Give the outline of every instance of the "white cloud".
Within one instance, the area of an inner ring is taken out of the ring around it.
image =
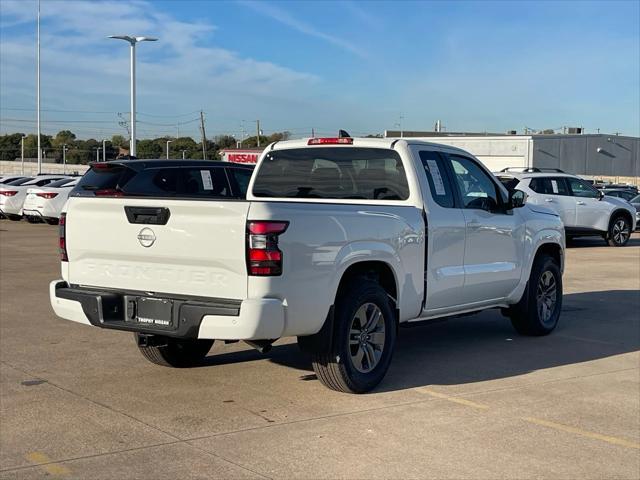
[[[242,0],[237,2],[248,7],[259,13],[279,22],[303,34],[320,39],[340,48],[364,58],[368,57],[367,53],[353,44],[345,40],[318,30],[309,24],[295,17],[287,11],[264,1],[254,1]]]
[[[189,22],[181,21],[163,12],[150,2],[141,1],[125,2],[111,0],[102,2],[66,1],[43,1],[41,33],[42,104],[45,109],[128,111],[129,56],[127,43],[106,38],[109,34],[157,35],[159,42],[140,44],[137,51],[138,83],[138,111],[168,115],[204,108],[214,129],[236,129],[242,115],[256,115],[276,103],[287,106],[304,104],[305,89],[319,81],[317,77],[266,61],[246,57],[214,45],[216,26],[201,21]],[[26,2],[2,1],[2,41],[0,47],[0,99],[3,106],[33,108],[35,104],[35,41],[34,34],[35,8],[25,8]],[[77,130],[118,129],[116,114],[99,119],[113,121],[106,126],[85,124],[77,126]],[[44,113],[44,121],[52,117],[72,119],[69,114]],[[17,115],[3,110],[2,117],[13,117]],[[3,130],[11,129],[9,122],[3,122]],[[186,133],[196,134],[196,124]],[[57,130],[57,125],[51,124],[52,130]]]

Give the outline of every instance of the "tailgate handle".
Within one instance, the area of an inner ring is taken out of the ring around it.
[[[136,224],[166,225],[170,217],[170,209],[163,207],[143,207],[125,206],[124,209],[129,223]]]

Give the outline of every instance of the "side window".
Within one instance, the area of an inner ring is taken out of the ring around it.
[[[587,183],[577,178],[568,177],[567,180],[569,184],[573,196],[585,198],[599,198],[599,192]]]
[[[183,193],[187,196],[208,197],[230,197],[231,194],[225,172],[223,168],[191,168],[184,171],[184,183],[182,186]]]
[[[537,193],[548,195],[560,195],[565,196],[569,195],[566,184],[563,178],[539,177],[535,177],[530,180],[529,187]]]
[[[249,182],[252,174],[252,170],[236,168],[231,168],[227,170],[230,175],[234,179],[239,191],[240,196],[245,199],[247,191]]]
[[[482,169],[472,160],[466,157],[455,155],[449,155],[454,174],[455,180],[459,188],[464,208],[473,209],[481,209],[489,211],[495,210],[499,206],[498,195],[496,185],[486,172]]]
[[[432,196],[438,205],[447,208],[454,208],[454,197],[446,172],[443,159],[438,153],[431,151],[420,151],[419,154],[421,161],[426,173]]]

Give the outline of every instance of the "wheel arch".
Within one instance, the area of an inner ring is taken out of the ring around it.
[[[340,294],[346,290],[350,282],[357,278],[365,278],[376,282],[381,286],[392,300],[392,307],[395,313],[397,325],[399,319],[398,282],[396,273],[390,264],[382,260],[361,260],[353,263],[346,268],[341,276],[333,298],[333,303],[330,307],[322,327],[318,332],[312,335],[302,336],[298,336],[298,344],[301,349],[308,353],[327,351],[330,349],[333,340],[334,320],[334,308],[336,301]]]
[[[558,243],[552,242],[547,242],[539,245],[535,253],[534,257],[534,261],[539,255],[545,254],[553,258],[558,264],[562,273],[564,269],[564,253],[562,247]]]
[[[620,216],[623,216],[629,221],[630,229],[633,225],[633,217],[630,212],[626,210],[623,208],[618,208],[614,210],[610,216],[608,224],[608,230],[610,229],[615,219]]]

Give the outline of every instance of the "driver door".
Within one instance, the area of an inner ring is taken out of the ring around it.
[[[450,170],[457,188],[466,224],[466,234],[464,260],[465,281],[461,294],[465,304],[476,304],[487,303],[507,297],[520,281],[524,254],[525,222],[518,209],[505,210],[504,205],[506,201],[501,192],[495,179],[475,160],[469,157],[451,154],[449,158]]]

